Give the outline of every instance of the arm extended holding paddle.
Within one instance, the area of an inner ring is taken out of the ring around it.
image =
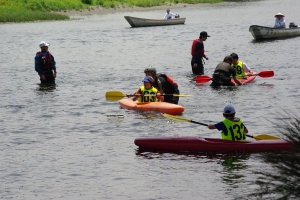
[[[138,96],[138,97],[142,95],[138,94],[130,94],[128,95],[123,93],[119,91],[107,91],[105,96],[106,98],[106,100],[112,101],[116,101],[120,100],[125,97],[126,97],[130,98],[128,97]],[[193,95],[183,94],[162,94],[159,96],[168,96],[173,95],[171,96],[185,97],[189,97]],[[148,94],[146,95],[143,96],[156,96],[158,95]]]
[[[198,124],[205,126],[208,126],[209,128],[210,125],[198,122],[188,119],[172,115],[166,114],[164,114],[164,117],[177,121],[184,122],[188,122]],[[280,138],[270,135],[266,134],[260,134],[256,136],[248,135],[248,134],[245,136],[253,138],[256,140],[280,140]]]

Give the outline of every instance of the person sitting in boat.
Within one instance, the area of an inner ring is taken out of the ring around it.
[[[232,57],[232,62],[231,66],[233,66],[235,68],[236,72],[236,76],[239,78],[246,78],[246,72],[249,72],[249,74],[253,74],[253,71],[246,65],[247,64],[243,62],[238,60],[239,58],[237,54],[236,53],[232,53],[230,56]]]
[[[236,112],[234,107],[232,105],[228,105],[224,108],[223,112],[224,120],[216,124],[209,124],[208,127],[210,129],[217,129],[221,131],[222,137],[223,140],[242,141],[246,141],[246,133],[248,133],[248,129],[245,126],[240,118],[236,117],[235,116]]]
[[[222,85],[225,86],[235,86],[235,84],[231,82],[231,77],[238,85],[242,85],[242,83],[237,79],[236,75],[236,71],[232,65],[231,67],[232,61],[232,57],[230,56],[226,56],[223,61],[224,62],[219,63],[215,69],[213,76],[211,85],[210,86],[214,87],[218,87]]]
[[[285,22],[284,18],[285,16],[281,13],[277,13],[275,16],[276,20],[275,18],[275,24],[274,28],[285,28]]]
[[[163,19],[172,19],[173,15],[174,17],[178,15],[171,12],[170,13],[170,9],[167,9],[167,13],[165,15]]]
[[[174,96],[171,94],[180,94],[180,92],[178,88],[178,84],[169,76],[167,74],[161,73],[156,74],[156,68],[151,68],[153,67],[149,68],[145,68],[144,72],[146,76],[151,76],[153,79],[153,86],[158,90],[160,94],[170,94],[165,96],[164,97],[164,102],[172,103],[174,104],[178,104],[179,98],[178,96]]]
[[[134,96],[133,101],[137,100],[138,98],[138,102],[156,102],[157,100],[162,101],[164,100],[164,97],[160,95],[161,94],[157,92],[159,91],[154,87],[153,86],[153,78],[150,76],[146,76],[143,81],[144,83],[144,85],[139,88],[137,92],[134,93]],[[147,96],[148,95],[150,96]]]

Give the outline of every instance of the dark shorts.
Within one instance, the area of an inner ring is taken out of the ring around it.
[[[203,75],[204,73],[204,67],[202,61],[201,59],[197,64],[197,66],[195,69],[193,66],[195,62],[194,63],[192,58],[191,65],[193,74],[198,75]]]
[[[55,84],[55,77],[53,76],[53,72],[47,72],[43,75],[45,76],[45,80],[41,80],[41,84]]]

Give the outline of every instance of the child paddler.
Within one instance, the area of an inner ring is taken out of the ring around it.
[[[160,101],[164,101],[164,97],[160,95],[161,94],[157,92],[159,91],[154,87],[153,88],[152,82],[153,84],[153,78],[150,76],[146,76],[143,81],[144,83],[144,85],[139,88],[134,94],[135,95],[133,99],[133,101],[134,101],[138,99],[138,102],[151,102]]]
[[[216,124],[209,124],[208,127],[210,129],[217,129],[221,131],[222,139],[225,140],[242,141],[246,141],[246,133],[248,133],[247,129],[244,125],[241,119],[237,117],[235,117],[235,113],[236,113],[235,109],[232,105],[228,105],[224,108],[223,115],[225,119],[222,121]]]

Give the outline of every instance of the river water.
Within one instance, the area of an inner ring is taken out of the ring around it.
[[[1,99],[0,172],[0,198],[5,199],[234,199],[254,192],[258,187],[252,183],[256,178],[251,171],[268,169],[268,165],[261,160],[257,154],[230,155],[142,152],[133,144],[136,137],[165,136],[187,136],[220,137],[220,133],[195,124],[176,122],[165,119],[160,113],[143,113],[119,108],[118,101],[105,101],[105,91],[118,90],[127,94],[133,93],[142,84],[144,67],[155,66],[158,72],[165,72],[174,78],[182,94],[192,94],[192,97],[180,98],[179,104],[186,107],[182,117],[205,123],[214,123],[222,120],[222,108],[229,103],[233,104],[237,111],[237,116],[241,117],[252,135],[264,133],[280,136],[275,130],[276,125],[270,121],[282,120],[278,112],[299,110],[299,73],[300,37],[286,39],[255,42],[247,28],[252,24],[273,26],[276,12],[285,13],[286,23],[293,22],[300,25],[299,12],[300,0],[268,0],[228,4],[188,6],[171,11],[187,18],[185,25],[141,28],[131,28],[123,16],[127,15],[148,18],[161,18],[166,10],[127,12],[97,15],[73,16],[74,20],[12,24],[1,24],[1,77],[0,92]],[[255,71],[274,70],[276,76],[266,79],[257,77],[254,83],[232,90],[213,90],[208,84],[196,85],[192,78],[190,63],[190,49],[193,40],[199,37],[199,32],[206,30],[210,36],[205,43],[206,54],[209,58],[205,65],[205,74],[211,75],[216,65],[227,55],[234,52]],[[39,78],[34,69],[34,56],[39,49],[38,45],[43,39],[51,44],[49,49],[56,59],[58,72],[55,87],[44,87],[39,85]]]

